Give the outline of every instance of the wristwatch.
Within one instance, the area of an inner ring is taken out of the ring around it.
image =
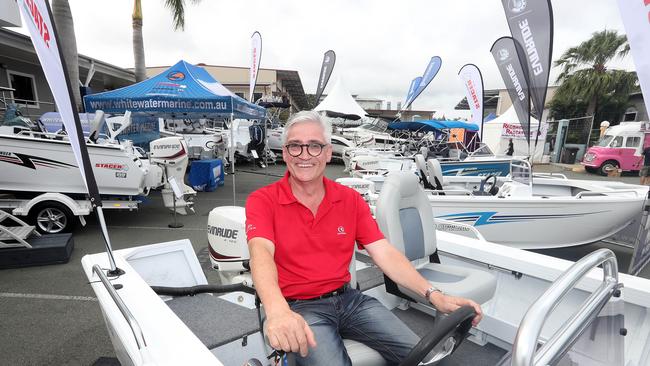
[[[443,294],[442,290],[434,286],[432,286],[426,290],[425,297],[429,302],[430,296],[433,292],[438,292],[442,294]]]

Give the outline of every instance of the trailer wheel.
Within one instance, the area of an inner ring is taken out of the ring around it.
[[[53,201],[47,201],[38,204],[33,208],[31,209],[28,217],[30,222],[34,224],[39,232],[46,234],[53,234],[69,232],[74,228],[76,222],[75,217],[72,212],[68,207],[61,203]]]
[[[603,176],[607,176],[610,170],[619,169],[619,165],[617,161],[613,160],[606,160],[600,167],[598,171],[599,174]]]

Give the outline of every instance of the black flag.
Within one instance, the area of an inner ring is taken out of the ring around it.
[[[521,124],[529,146],[530,146],[530,98],[529,89],[527,81],[526,70],[524,70],[517,55],[517,48],[520,48],[516,40],[511,37],[501,37],[494,42],[490,51],[492,53],[509,94],[516,112],[518,118]]]
[[[541,121],[541,116],[543,112],[552,58],[553,28],[553,14],[550,0],[538,0],[534,1],[518,0],[501,0],[512,36],[521,46],[521,51],[518,55],[520,62],[527,70],[531,101],[534,108],[531,112],[534,117]]]
[[[329,50],[325,52],[319,78],[316,93],[316,104],[318,104],[328,82],[332,72],[336,60],[336,56],[334,50]]]

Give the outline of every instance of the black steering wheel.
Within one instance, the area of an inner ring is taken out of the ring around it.
[[[423,337],[417,345],[413,348],[409,354],[399,365],[402,366],[416,366],[432,351],[434,351],[431,361],[436,362],[452,354],[467,336],[472,324],[472,320],[476,314],[472,306],[463,306],[436,322],[434,329]]]
[[[494,174],[490,174],[481,181],[478,191],[479,195],[495,195],[498,193],[497,180],[497,176]],[[486,190],[489,184],[490,189],[486,191]]]

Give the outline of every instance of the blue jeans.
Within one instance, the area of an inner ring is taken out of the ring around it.
[[[355,289],[349,289],[343,294],[319,300],[297,300],[289,303],[292,310],[304,318],[314,333],[317,344],[317,348],[310,348],[308,356],[303,358],[296,354],[297,364],[314,366],[321,365],[335,366],[352,365],[342,341],[342,338],[350,339],[363,343],[379,352],[383,357],[391,363],[397,364],[406,357],[419,340],[418,336],[412,331],[398,318],[376,299],[366,295]]]

